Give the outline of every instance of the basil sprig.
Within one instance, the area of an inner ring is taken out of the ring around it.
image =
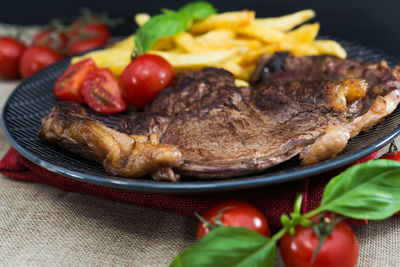
[[[174,267],[197,266],[273,266],[276,246],[277,241],[287,232],[293,232],[295,225],[306,225],[311,217],[325,211],[331,211],[350,218],[375,220],[388,218],[400,210],[400,163],[392,160],[375,160],[353,166],[331,180],[325,188],[320,207],[302,215],[300,213],[301,197],[296,199],[294,212],[290,216],[282,215],[283,228],[270,239],[244,228],[226,227],[220,227],[213,230],[202,238],[198,243],[184,250],[180,255],[176,256],[170,266]]]
[[[177,11],[166,9],[162,9],[163,14],[160,14],[153,17],[135,32],[135,46],[139,55],[142,54],[151,49],[154,42],[164,36],[171,36],[190,28],[194,21],[198,20],[202,20],[208,17],[208,16],[216,13],[216,9],[209,3],[204,1],[199,1],[184,5]]]

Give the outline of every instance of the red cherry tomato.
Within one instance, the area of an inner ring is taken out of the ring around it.
[[[62,59],[62,56],[49,47],[45,46],[30,46],[23,54],[21,60],[20,67],[20,71],[23,78],[27,78],[38,71]]]
[[[120,83],[124,99],[129,103],[134,105],[137,107],[143,107],[152,103],[152,102],[157,96],[159,92],[167,87],[172,85],[175,77],[174,70],[170,63],[159,55],[145,54],[136,58],[126,67],[121,76]]]
[[[111,34],[109,28],[104,24],[100,22],[95,20],[92,22],[86,24],[84,21],[80,20],[76,20],[70,25],[72,25],[72,29],[68,32],[69,36],[70,36],[75,39],[85,39],[91,37],[98,37],[104,40],[105,44],[109,41]]]
[[[64,33],[60,33],[56,31],[52,30],[48,30],[50,31],[40,31],[33,36],[32,44],[35,45],[44,45],[49,47],[56,51],[61,52],[59,53],[64,53],[67,47],[68,39],[67,35]]]
[[[314,262],[311,262],[314,251],[319,243],[319,239],[315,234],[311,227],[307,227],[297,226],[295,229],[295,234],[293,237],[287,232],[280,241],[280,249],[283,260],[287,267],[334,267],[338,266],[343,267],[351,267],[356,266],[358,259],[358,249],[359,247],[357,239],[351,227],[344,221],[340,221],[335,225],[331,234],[327,237],[318,253]]]
[[[68,54],[70,55],[74,55],[83,52],[100,47],[108,43],[102,38],[98,37],[94,36],[96,37],[90,37],[85,39],[73,41],[70,44],[68,48]]]
[[[15,79],[20,76],[19,67],[20,60],[23,53],[26,48],[24,44],[10,37],[0,37],[0,78],[9,79]]]
[[[393,152],[385,154],[380,157],[380,159],[387,159],[391,160],[400,161],[400,151],[396,151],[398,152]]]
[[[263,215],[257,208],[250,204],[246,202],[242,201],[227,201],[218,204],[210,208],[202,217],[210,223],[215,225],[215,221],[217,220],[219,214],[222,209],[221,221],[224,226],[239,227],[244,227],[259,233],[265,236],[270,236],[270,230],[266,219]],[[204,235],[208,233],[211,229],[204,226],[203,222],[200,221],[198,225],[197,232],[197,237],[199,241]]]
[[[80,88],[84,80],[89,72],[95,68],[95,64],[93,60],[89,58],[74,64],[70,65],[66,70],[57,80],[54,87],[54,93],[60,98],[64,100],[71,101],[75,101],[80,103],[84,103],[81,93]]]
[[[116,79],[110,71],[110,70],[106,68],[100,69],[95,69],[88,74],[82,84],[81,88],[81,92],[86,103],[94,110],[101,113],[108,114],[112,114],[120,112],[126,110],[127,106],[122,98],[120,90],[118,83]]]

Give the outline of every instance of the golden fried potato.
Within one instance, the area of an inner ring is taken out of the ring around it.
[[[198,53],[206,51],[206,49],[200,44],[199,44],[191,34],[187,32],[182,32],[173,36],[173,40],[178,48],[179,48],[186,52],[191,53]]]
[[[279,50],[279,46],[276,44],[271,44],[269,45],[263,46],[257,49],[252,50],[248,50],[243,56],[240,63],[244,65],[256,64],[260,56],[264,54],[272,54]]]
[[[308,10],[304,10],[300,11],[290,14],[279,17],[269,18],[264,18],[254,19],[256,20],[252,23],[254,24],[265,28],[272,28],[279,31],[284,31],[282,32],[288,31],[301,24],[315,17],[315,13],[313,10],[309,9]]]
[[[237,28],[236,31],[237,33],[260,40],[267,43],[276,43],[283,39],[285,35],[284,33],[280,31],[273,28],[267,27],[262,26],[264,25],[252,24],[250,25],[245,27]]]
[[[316,40],[313,44],[318,50],[321,55],[323,54],[334,55],[340,58],[341,58],[345,59],[347,56],[346,50],[337,42],[332,40]]]
[[[155,50],[167,51],[175,48],[175,44],[173,38],[170,36],[167,36],[163,37],[154,42],[153,46],[152,44],[152,49]]]
[[[130,50],[132,51],[135,45],[134,44],[134,35],[131,35],[126,38],[118,42],[117,42],[109,47],[108,50],[109,48],[114,49],[123,49]]]
[[[305,24],[296,29],[286,33],[284,37],[281,41],[282,42],[289,42],[296,43],[294,42],[303,43],[308,43],[314,41],[318,34],[320,26],[319,23],[315,23],[311,24]]]
[[[215,29],[217,30],[212,30],[205,33],[201,35],[199,35],[195,37],[197,41],[217,40],[221,40],[222,41],[226,39],[231,39],[236,37],[236,34],[234,30],[230,29]]]
[[[137,14],[136,14],[134,18],[136,23],[139,27],[143,26],[149,19],[150,21],[151,16],[149,14],[145,13],[139,13]]]
[[[253,69],[251,68],[246,68],[242,66],[235,62],[235,60],[230,60],[218,66],[219,67],[229,71],[230,72],[237,78],[244,80],[249,80],[251,75],[252,75]]]
[[[79,57],[75,57],[71,59],[71,65],[87,58],[92,58],[98,68],[109,68],[111,72],[115,75],[119,77],[122,73],[125,68],[131,61],[131,57],[132,49],[113,49],[109,48],[109,49],[98,50],[91,52]]]
[[[211,30],[224,28],[225,29],[234,29],[238,27],[242,27],[251,24],[255,17],[255,12],[253,11],[244,10],[242,11],[221,13],[212,15],[201,21],[194,23],[191,27],[189,31],[193,33],[197,33],[197,34],[206,32]]]
[[[235,79],[234,84],[235,82],[235,86],[240,87],[245,87],[249,86],[249,83],[247,81],[240,79]]]
[[[236,49],[222,50],[217,50],[198,53],[187,53],[181,54],[177,53],[173,53],[165,51],[155,51],[154,49],[148,53],[160,55],[170,62],[173,67],[180,69],[198,69],[207,66],[218,66],[236,57],[243,55],[247,50],[246,48],[234,48]]]

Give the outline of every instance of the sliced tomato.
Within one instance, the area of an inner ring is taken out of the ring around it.
[[[108,114],[112,114],[120,112],[126,110],[127,106],[125,102],[122,98],[121,93],[118,82],[111,72],[108,68],[103,68],[101,69],[96,69],[90,72],[86,77],[83,83],[81,88],[81,92],[86,103],[94,110],[101,113]]]
[[[58,79],[55,84],[54,89],[54,93],[60,98],[64,100],[68,100],[75,101],[80,103],[84,103],[80,90],[82,84],[88,73],[95,69],[95,64],[93,60],[89,58],[71,65],[67,69]]]

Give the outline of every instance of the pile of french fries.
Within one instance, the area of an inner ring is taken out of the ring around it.
[[[316,40],[320,27],[318,22],[314,23],[302,24],[316,16],[314,10],[305,10],[279,17],[271,18],[255,18],[255,11],[242,10],[242,11],[221,13],[210,16],[203,21],[195,22],[190,29],[172,36],[164,37],[155,42],[150,53],[157,54],[168,60],[173,66],[177,72],[183,71],[198,70],[206,66],[212,66],[226,69],[240,79],[248,81],[255,67],[259,57],[263,54],[272,54],[278,51],[289,51],[297,56],[320,55],[327,54],[337,56],[341,58],[346,58],[346,52],[340,44],[332,40]],[[72,64],[88,57],[93,59],[98,67],[108,67],[116,76],[120,76],[125,67],[130,63],[132,52],[134,48],[134,34],[106,49],[88,53],[83,56],[72,58]],[[139,27],[145,24],[151,17],[147,14],[137,14],[135,19]]]

